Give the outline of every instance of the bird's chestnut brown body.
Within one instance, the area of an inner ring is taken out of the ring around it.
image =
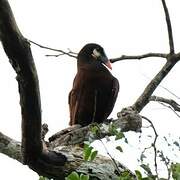
[[[78,70],[73,83],[73,87],[69,94],[70,121],[69,125],[79,124],[83,126],[89,125],[94,122],[100,123],[107,119],[107,118],[112,111],[116,100],[119,89],[119,85],[118,81],[110,72],[105,66],[105,65],[111,68],[110,64],[107,58],[102,47],[96,44],[88,44],[78,53],[78,60],[77,64],[78,66]],[[95,48],[98,52],[93,52]],[[100,57],[96,57],[100,52]],[[106,58],[106,59],[102,61],[103,58]]]

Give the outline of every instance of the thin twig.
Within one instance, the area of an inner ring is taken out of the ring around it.
[[[139,60],[145,58],[152,57],[156,57],[167,58],[168,54],[160,53],[146,53],[148,54],[138,55],[122,55],[121,57],[115,58],[114,58],[110,60],[112,64],[113,63],[118,61],[127,60],[131,60],[129,59],[133,60],[137,60],[138,59]]]
[[[119,176],[121,173],[121,171],[120,171],[116,161],[115,160],[111,155],[108,150],[106,146],[103,142],[101,138],[98,139],[100,142],[101,142],[108,156],[109,156],[113,163],[116,170],[117,170]],[[99,126],[100,125],[96,125],[96,126],[99,130],[100,136],[101,137],[101,130]]]
[[[167,88],[161,85],[159,85],[159,86],[168,92],[175,97],[180,100],[180,97],[176,95],[176,94]]]
[[[170,159],[166,156],[165,158],[163,151],[162,150],[160,151],[159,152],[160,155],[158,156],[162,159],[160,160],[163,161],[166,167],[168,174],[167,180],[170,180],[171,178],[171,170]]]
[[[165,14],[167,27],[168,31],[169,41],[170,50],[170,54],[174,54],[174,45],[173,36],[171,22],[167,6],[166,7],[166,3],[165,0],[162,0],[162,2]]]
[[[117,164],[115,160],[109,152],[107,148],[101,139],[99,139],[99,140],[102,144],[107,154],[110,158],[115,166],[116,169],[119,175],[121,174],[121,173]]]
[[[144,116],[141,117],[150,123],[155,135],[154,142],[153,141],[152,146],[154,150],[154,159],[155,171],[158,178],[157,162],[157,154],[156,143],[158,136],[157,132],[151,120]]]
[[[174,112],[175,114],[175,116],[176,114],[179,119],[180,117],[180,116],[172,107],[161,102],[157,102],[162,105],[163,105],[163,106],[168,108]]]
[[[174,100],[161,97],[157,96],[151,96],[149,99],[149,101],[155,101],[156,102],[169,104],[172,110],[173,109],[175,111],[176,111],[180,112],[180,105],[176,102]]]
[[[65,55],[75,58],[76,58],[78,57],[73,54],[77,54],[71,51],[67,52],[66,52],[62,50],[52,48],[45,46],[42,45],[31,40],[28,40],[29,42],[40,47],[40,48],[47,49],[53,51],[59,52],[62,54],[56,55],[46,55],[49,56],[56,56],[57,57],[61,55]]]

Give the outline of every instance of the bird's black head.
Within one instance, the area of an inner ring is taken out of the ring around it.
[[[90,62],[95,61],[103,63],[109,68],[112,69],[111,64],[105,53],[103,48],[99,45],[94,43],[89,43],[91,44],[86,44],[80,51],[78,54],[78,60],[80,64],[88,63],[92,63]]]

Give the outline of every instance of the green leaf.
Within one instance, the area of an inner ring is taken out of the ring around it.
[[[80,180],[89,180],[89,175],[87,175],[81,174],[80,176]]]
[[[69,175],[68,176],[67,178],[66,176],[66,180],[80,180],[79,176],[77,172],[74,171]]]
[[[123,172],[122,172],[118,180],[134,180],[133,176],[132,178],[131,176],[129,172],[130,171],[125,171]]]
[[[117,128],[117,127],[112,124],[111,125],[110,123],[109,128],[108,130],[111,135],[116,135],[118,133]]]
[[[89,158],[91,154],[93,147],[89,146],[90,147],[86,147],[83,152],[84,160],[87,161],[88,161]]]
[[[136,176],[138,180],[142,180],[142,175],[140,171],[136,170],[135,169]]]
[[[40,175],[39,180],[44,180],[44,178],[45,177],[41,176]]]
[[[39,180],[50,180],[46,177],[41,176],[40,175]]]
[[[172,176],[174,179],[175,180],[180,180],[180,163],[175,163],[177,164],[172,164],[171,167],[172,172]]]
[[[84,143],[84,147],[83,148],[84,150],[87,149],[90,145],[86,143]]]
[[[142,153],[140,157],[141,162],[142,161],[146,158],[148,158]]]
[[[150,165],[143,164],[139,165],[146,171],[149,176],[153,176],[152,172],[149,166]]]
[[[123,152],[123,150],[121,146],[118,146],[115,148],[121,152]]]
[[[96,157],[98,153],[98,151],[93,151],[90,156],[90,161],[93,161]]]
[[[99,131],[100,131],[98,126],[96,125],[95,125],[91,127],[91,131],[94,135],[98,135]]]
[[[118,140],[124,138],[124,134],[121,132],[117,132],[116,135],[115,140]]]
[[[125,177],[129,175],[129,172],[127,171],[125,171],[120,174],[122,175],[120,176]]]

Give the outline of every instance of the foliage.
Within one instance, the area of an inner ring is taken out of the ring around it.
[[[85,175],[81,173],[80,176],[77,172],[73,171],[72,173],[65,178],[65,180],[89,180],[89,175]]]
[[[98,153],[98,151],[92,149],[94,148],[88,144],[84,144],[83,155],[84,160],[87,161],[93,161],[96,157]]]
[[[49,180],[49,178],[41,176],[40,175],[39,180]]]
[[[118,130],[116,126],[112,124],[110,124],[109,127],[108,131],[109,130],[110,135],[115,136],[115,140],[119,140],[120,139],[125,138],[125,137],[124,133],[119,130]]]
[[[134,176],[133,178],[129,171],[125,171],[123,172],[122,172],[118,179],[119,180],[134,180]]]
[[[180,163],[175,163],[177,164],[172,164],[171,166],[172,176],[174,180],[180,180]]]

